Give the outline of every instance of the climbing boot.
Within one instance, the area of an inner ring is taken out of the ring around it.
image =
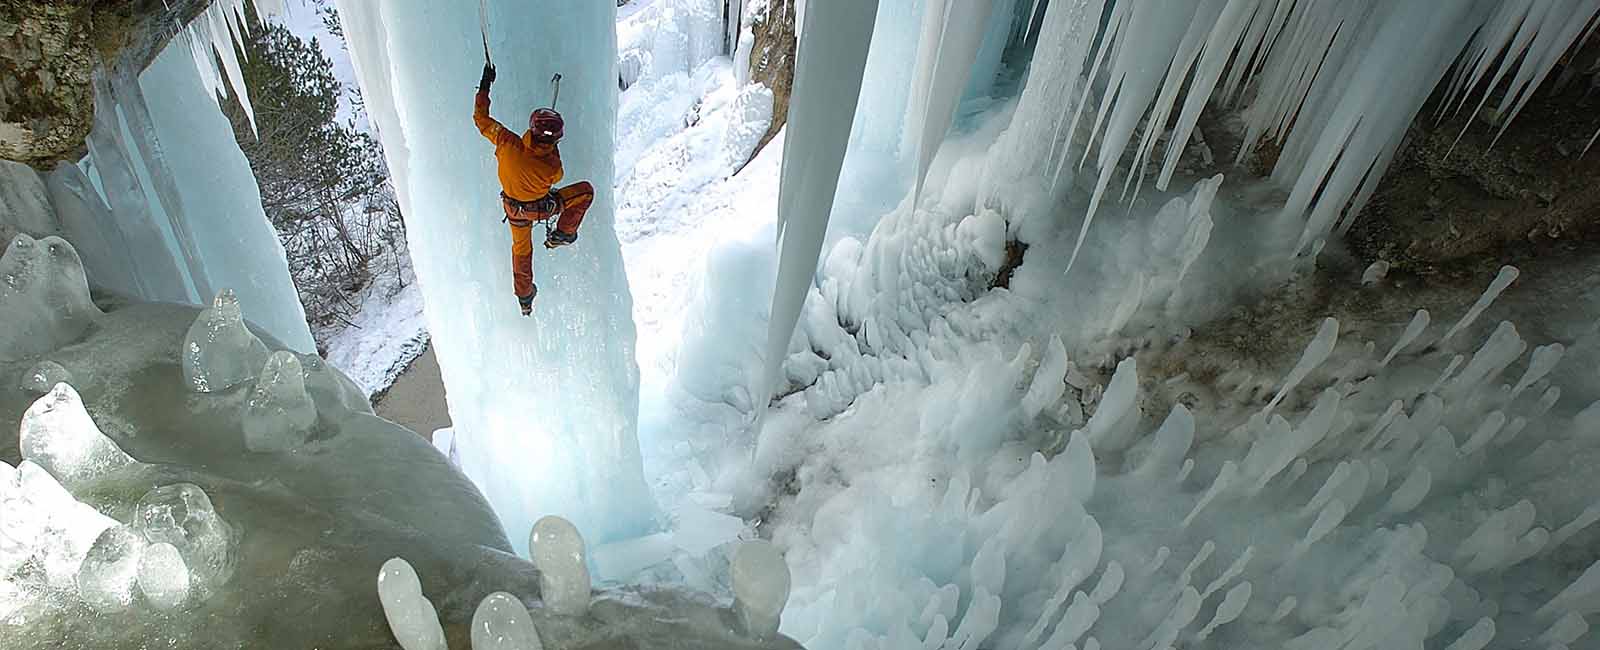
[[[549,234],[545,243],[546,249],[552,249],[572,244],[576,241],[577,237],[576,233],[565,233],[558,230],[552,230]]]
[[[533,293],[525,297],[518,297],[519,302],[522,315],[526,317],[531,315],[533,308],[533,302],[538,292],[537,285],[533,285]]]

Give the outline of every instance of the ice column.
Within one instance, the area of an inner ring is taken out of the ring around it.
[[[174,181],[176,191],[161,197],[181,243],[186,237],[196,286],[204,296],[225,286],[233,289],[240,298],[246,319],[259,325],[297,353],[315,353],[315,348],[295,286],[290,277],[284,250],[264,212],[258,186],[248,162],[236,144],[231,124],[218,108],[215,97],[206,90],[188,52],[183,47],[168,47],[138,79],[140,100],[126,98],[134,92],[118,93],[136,105],[124,106],[135,138],[149,138],[143,150],[151,173]]]
[[[820,254],[850,131],[846,126],[853,121],[879,0],[818,0],[808,4],[804,19],[813,25],[826,25],[826,29],[805,29],[812,39],[803,40],[799,49],[781,177],[778,218],[780,262],[771,315],[766,361],[768,390],[777,385],[777,380]]]
[[[566,119],[566,136],[560,145],[567,183],[588,180],[599,190],[575,245],[535,254],[535,273],[540,292],[532,318],[521,317],[512,288],[509,230],[503,223],[492,145],[472,127],[473,92],[483,60],[478,3],[399,0],[380,2],[340,1],[338,5],[365,102],[382,140],[408,226],[408,238],[425,301],[425,312],[446,386],[462,469],[481,487],[508,530],[528,530],[537,518],[554,513],[571,520],[597,545],[649,532],[656,512],[644,482],[636,430],[638,378],[630,296],[613,225],[613,141],[616,106],[615,5],[603,2],[489,0],[486,4],[489,43],[499,72],[491,112],[511,129],[523,129],[530,109],[550,103],[552,74],[563,74],[558,108]],[[537,38],[529,38],[528,25],[538,25]]]

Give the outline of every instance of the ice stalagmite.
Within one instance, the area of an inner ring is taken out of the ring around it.
[[[77,577],[79,594],[87,604],[104,613],[115,613],[126,609],[132,605],[142,556],[147,543],[128,526],[117,526],[104,531],[89,549]]]
[[[547,516],[537,521],[531,532],[529,545],[533,560],[540,572],[540,593],[550,610],[562,615],[577,616],[584,614],[589,608],[591,596],[591,581],[587,566],[587,555],[583,537],[571,523],[557,516]]]
[[[71,373],[59,364],[47,359],[36,364],[25,373],[18,387],[33,394],[41,394],[49,392],[58,384],[66,383],[70,384],[72,380]]]
[[[379,572],[377,586],[379,595],[391,632],[404,650],[446,650],[447,644],[434,607],[430,601],[422,592],[420,581],[415,571],[408,562],[399,558],[393,558],[385,563]]]
[[[158,610],[170,610],[181,606],[190,594],[190,573],[177,548],[168,543],[155,543],[146,547],[140,559],[137,578],[137,585],[147,601]]]
[[[790,571],[783,558],[771,544],[763,541],[742,543],[734,557],[731,570],[735,595],[735,610],[746,633],[758,640],[770,639],[776,634],[783,609],[789,597],[790,583]]]
[[[302,367],[295,354],[280,350],[269,357],[251,394],[242,421],[247,449],[256,452],[290,451],[304,443],[317,417],[316,407],[306,390]]]
[[[0,257],[0,361],[17,360],[57,348],[77,339],[101,312],[90,300],[89,289],[82,263],[73,247],[63,239],[52,236],[37,240],[25,234],[18,234]]]
[[[543,644],[525,606],[514,596],[505,592],[496,592],[486,597],[478,606],[472,620],[472,650],[542,650]]]
[[[337,4],[365,105],[379,136],[407,224],[407,235],[449,403],[461,469],[483,492],[508,530],[527,531],[539,517],[555,513],[574,521],[597,544],[649,534],[656,525],[656,509],[645,482],[637,435],[638,381],[631,296],[614,226],[614,140],[617,94],[615,3],[560,0],[494,0],[462,2],[340,0]],[[530,110],[552,102],[551,76],[562,74],[558,108],[565,120],[565,138],[559,143],[565,184],[588,180],[597,190],[575,244],[552,251],[538,248],[533,263],[539,294],[532,318],[520,316],[509,266],[510,232],[503,222],[493,146],[473,128],[473,92],[483,61],[482,27],[499,69],[489,113],[514,130],[525,128]],[[526,537],[516,536],[512,545],[525,552]]]
[[[233,528],[219,516],[205,492],[195,485],[182,483],[158,487],[140,498],[134,514],[133,528],[152,544],[170,544],[176,549],[189,572],[189,583],[204,598],[231,579],[237,564],[237,541]]]
[[[57,384],[50,393],[36,401],[24,415],[20,432],[22,456],[47,470],[63,484],[71,488],[135,463],[133,459],[101,432],[89,415],[76,391],[66,384]]]
[[[854,118],[879,0],[819,0],[808,4],[804,13],[810,39],[800,40],[779,191],[778,238],[780,257],[777,284],[774,292],[765,359],[767,392],[776,389],[786,352],[815,273],[833,203],[852,122]]]
[[[210,307],[202,311],[185,336],[182,353],[182,366],[185,382],[192,391],[204,393],[223,391],[256,377],[269,355],[267,348],[244,322],[238,299],[231,290],[225,289],[216,295]]]

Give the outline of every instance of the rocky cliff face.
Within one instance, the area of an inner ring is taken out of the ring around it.
[[[763,84],[773,92],[773,114],[771,123],[755,151],[759,152],[776,135],[787,122],[787,111],[792,90],[797,47],[796,28],[797,15],[794,0],[771,0],[764,14],[755,17],[752,26],[752,50],[750,60],[750,80]]]
[[[56,161],[78,159],[93,120],[93,70],[103,62],[107,67],[140,70],[191,20],[210,4],[207,0],[0,0],[0,158],[44,166]]]

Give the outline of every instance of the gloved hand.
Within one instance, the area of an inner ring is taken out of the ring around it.
[[[486,63],[483,69],[479,87],[479,92],[484,93],[488,93],[492,84],[496,79],[496,69],[490,64]]]

